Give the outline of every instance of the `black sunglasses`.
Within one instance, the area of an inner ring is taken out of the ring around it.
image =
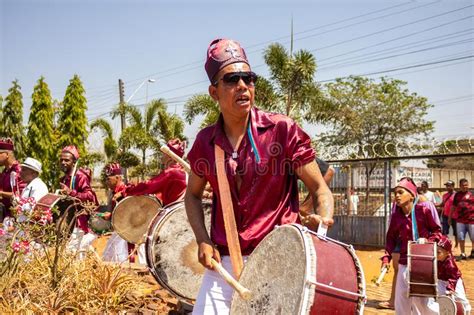
[[[257,75],[253,72],[249,71],[251,72],[234,72],[226,73],[223,77],[218,80],[215,81],[213,85],[217,85],[220,79],[221,80],[227,84],[236,84],[242,79],[246,85],[254,85],[257,80]]]

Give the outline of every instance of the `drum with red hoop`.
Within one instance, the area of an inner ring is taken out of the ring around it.
[[[37,211],[40,212],[52,209],[56,207],[58,211],[56,212],[53,211],[53,221],[57,224],[61,224],[61,229],[69,227],[71,233],[75,225],[71,221],[75,221],[75,215],[81,211],[82,207],[79,200],[70,196],[48,193],[48,194],[39,199],[36,204],[33,212]]]
[[[409,296],[432,297],[437,297],[438,293],[438,289],[437,285],[438,281],[437,272],[437,244],[434,242],[429,242],[422,238],[420,238],[417,242],[409,241],[407,258],[408,274],[407,279]]]
[[[243,300],[238,294],[234,292],[231,308],[231,314],[362,314],[366,299],[364,274],[360,262],[351,246],[318,234],[298,224],[289,224],[277,228],[264,238],[249,257],[243,269],[239,282],[253,293],[250,300]]]
[[[115,207],[112,214],[112,226],[115,232],[121,237],[128,242],[135,244],[143,243],[149,224],[153,219],[161,210],[161,203],[155,196],[140,195],[142,196],[133,196],[127,197],[120,201]]]
[[[197,256],[198,248],[193,231],[189,223],[183,201],[179,201],[168,205],[154,218],[149,227],[147,235],[146,245],[146,254],[147,264],[152,274],[160,285],[161,285],[177,297],[189,301],[194,301],[197,296],[205,269],[198,261]],[[205,223],[208,233],[210,229],[210,221],[211,203],[203,203],[203,208],[205,216]]]
[[[468,313],[465,310],[464,306],[460,301],[456,300],[454,296],[440,296],[439,298],[438,296],[439,310],[439,314],[442,315],[464,315]]]

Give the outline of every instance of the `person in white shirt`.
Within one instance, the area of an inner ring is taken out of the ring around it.
[[[39,176],[42,171],[42,164],[37,160],[28,156],[21,165],[21,169],[20,176],[21,180],[27,184],[27,185],[22,192],[20,198],[26,200],[29,198],[34,198],[35,203],[48,193],[48,189],[46,185]],[[32,210],[30,203],[25,203],[22,210],[28,212]]]
[[[435,194],[427,189],[429,188],[427,181],[422,181],[421,184],[421,189],[420,189],[421,194],[425,196],[427,200],[433,203],[434,204],[436,203]]]

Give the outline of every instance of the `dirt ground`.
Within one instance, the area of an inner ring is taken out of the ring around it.
[[[364,249],[359,249],[355,251],[363,266],[366,283],[367,301],[364,314],[396,314],[391,310],[381,309],[377,308],[379,302],[386,301],[390,298],[391,283],[393,278],[393,268],[388,272],[380,286],[375,286],[375,281],[379,275],[381,262],[379,258],[383,255],[384,250]],[[468,298],[472,306],[474,303],[474,271],[474,258],[466,261],[458,262],[458,265],[461,270],[467,293]],[[167,309],[174,308],[176,301],[159,286],[149,274],[147,278],[155,289],[155,294],[163,295],[163,301],[167,301]],[[100,255],[102,252],[108,237],[101,237],[95,241],[94,246]],[[470,253],[472,247],[469,242],[466,246],[466,253]],[[459,247],[453,251],[455,255],[459,255]],[[155,311],[161,307],[157,305]]]

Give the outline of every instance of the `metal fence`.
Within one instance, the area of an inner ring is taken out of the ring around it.
[[[466,157],[474,159],[474,152],[431,155],[360,159],[334,160],[329,161],[335,172],[330,185],[335,201],[334,215],[335,223],[328,235],[343,242],[353,244],[380,247],[385,246],[385,236],[390,218],[393,198],[391,192],[400,178],[407,176],[412,177],[418,185],[422,181],[428,181],[430,191],[439,192],[438,196],[441,197],[445,190],[444,183],[448,180],[454,180],[457,188],[459,179],[464,178],[468,179],[471,184],[474,179],[474,170],[464,169],[445,169],[427,168],[425,162],[429,159],[441,160],[446,158],[459,157]]]

